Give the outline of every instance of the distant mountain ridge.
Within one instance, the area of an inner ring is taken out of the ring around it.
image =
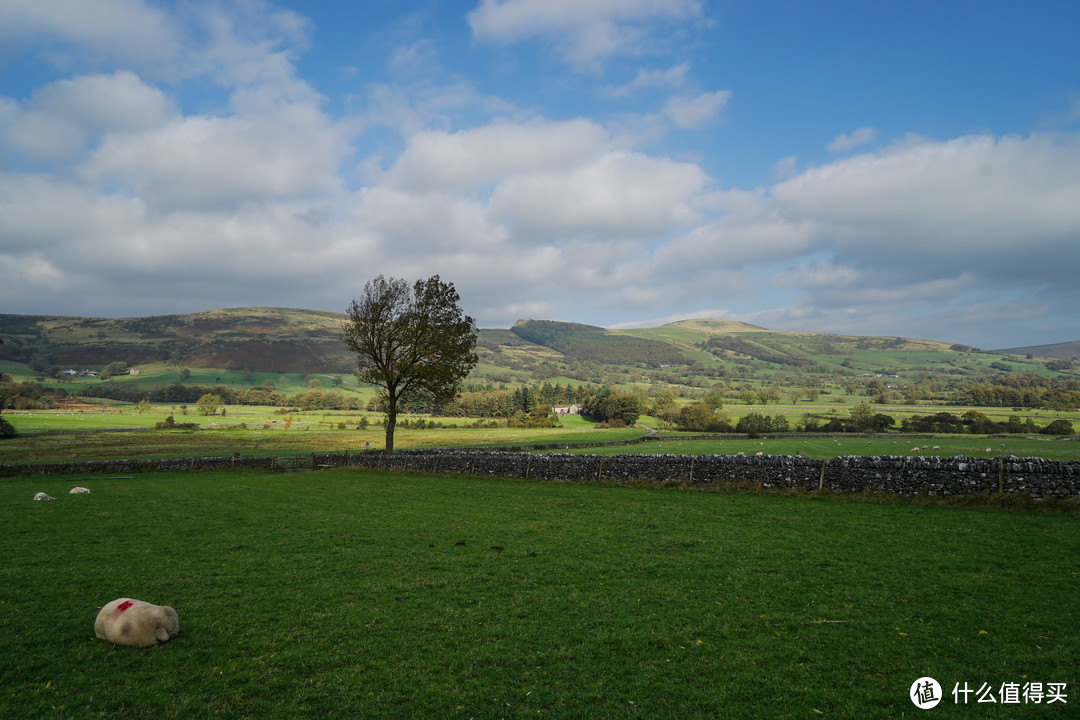
[[[1068,342],[993,350],[992,352],[1005,354],[1024,355],[1070,360],[1080,359],[1080,341]]]
[[[965,375],[990,372],[1036,374],[1046,371],[1045,362],[1024,356],[1070,359],[1080,352],[1080,342],[982,352],[964,345],[908,338],[848,336],[809,332],[782,332],[744,323],[710,319],[691,319],[651,328],[613,330],[584,324],[542,320],[520,320],[509,329],[480,329],[477,349],[480,360],[476,376],[491,382],[532,382],[550,377],[601,378],[608,368],[615,373],[651,373],[654,380],[665,374],[673,376],[744,377],[781,372],[852,375],[938,374]],[[289,308],[258,307],[225,309],[185,314],[119,318],[96,318],[0,314],[0,359],[27,364],[42,374],[51,369],[93,369],[119,360],[133,366],[160,363],[176,366],[243,369],[259,372],[351,374],[355,361],[340,338],[345,314]]]

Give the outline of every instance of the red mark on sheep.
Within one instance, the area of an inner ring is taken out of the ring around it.
[[[115,617],[122,613],[134,605],[134,601],[129,599],[121,603],[116,607],[112,613],[112,616]]]

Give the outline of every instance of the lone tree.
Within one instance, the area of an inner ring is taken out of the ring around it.
[[[363,298],[351,302],[347,312],[348,318],[343,325],[343,340],[357,356],[356,376],[361,382],[378,385],[386,408],[385,454],[392,454],[399,402],[430,396],[437,401],[449,401],[477,362],[475,350],[477,331],[473,318],[463,314],[459,304],[459,296],[452,283],[443,283],[437,274],[410,287],[406,280],[379,276],[365,284]]]

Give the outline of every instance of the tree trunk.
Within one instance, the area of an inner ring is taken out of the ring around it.
[[[388,410],[386,419],[385,436],[385,455],[392,455],[394,446],[394,434],[396,426],[396,418],[397,414],[396,405],[396,401],[392,401]]]

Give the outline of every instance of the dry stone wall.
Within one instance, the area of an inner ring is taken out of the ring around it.
[[[767,488],[823,489],[842,492],[868,492],[952,496],[988,493],[1026,493],[1034,498],[1080,499],[1080,463],[1007,456],[988,458],[881,456],[866,457],[850,456],[821,461],[800,456],[674,455],[621,455],[607,456],[587,454],[429,450],[425,451],[399,451],[390,457],[378,452],[315,454],[300,456],[235,456],[154,460],[125,460],[0,466],[0,475],[86,474],[99,473],[124,475],[152,471],[189,471],[240,468],[274,470],[314,470],[336,467],[465,474],[557,481],[597,481],[707,484],[730,482],[758,483]]]
[[[404,451],[389,457],[379,454],[353,455],[349,464],[377,469],[393,469],[568,481],[605,480],[619,482],[642,480],[659,484],[676,483],[703,484],[729,482],[759,483],[768,488],[824,489],[843,492],[874,492],[903,494],[974,495],[990,492],[1024,492],[1035,498],[1080,498],[1080,462],[1066,462],[1008,456],[984,459],[893,456],[839,457],[824,461],[797,456],[677,455],[595,455],[449,451]]]

